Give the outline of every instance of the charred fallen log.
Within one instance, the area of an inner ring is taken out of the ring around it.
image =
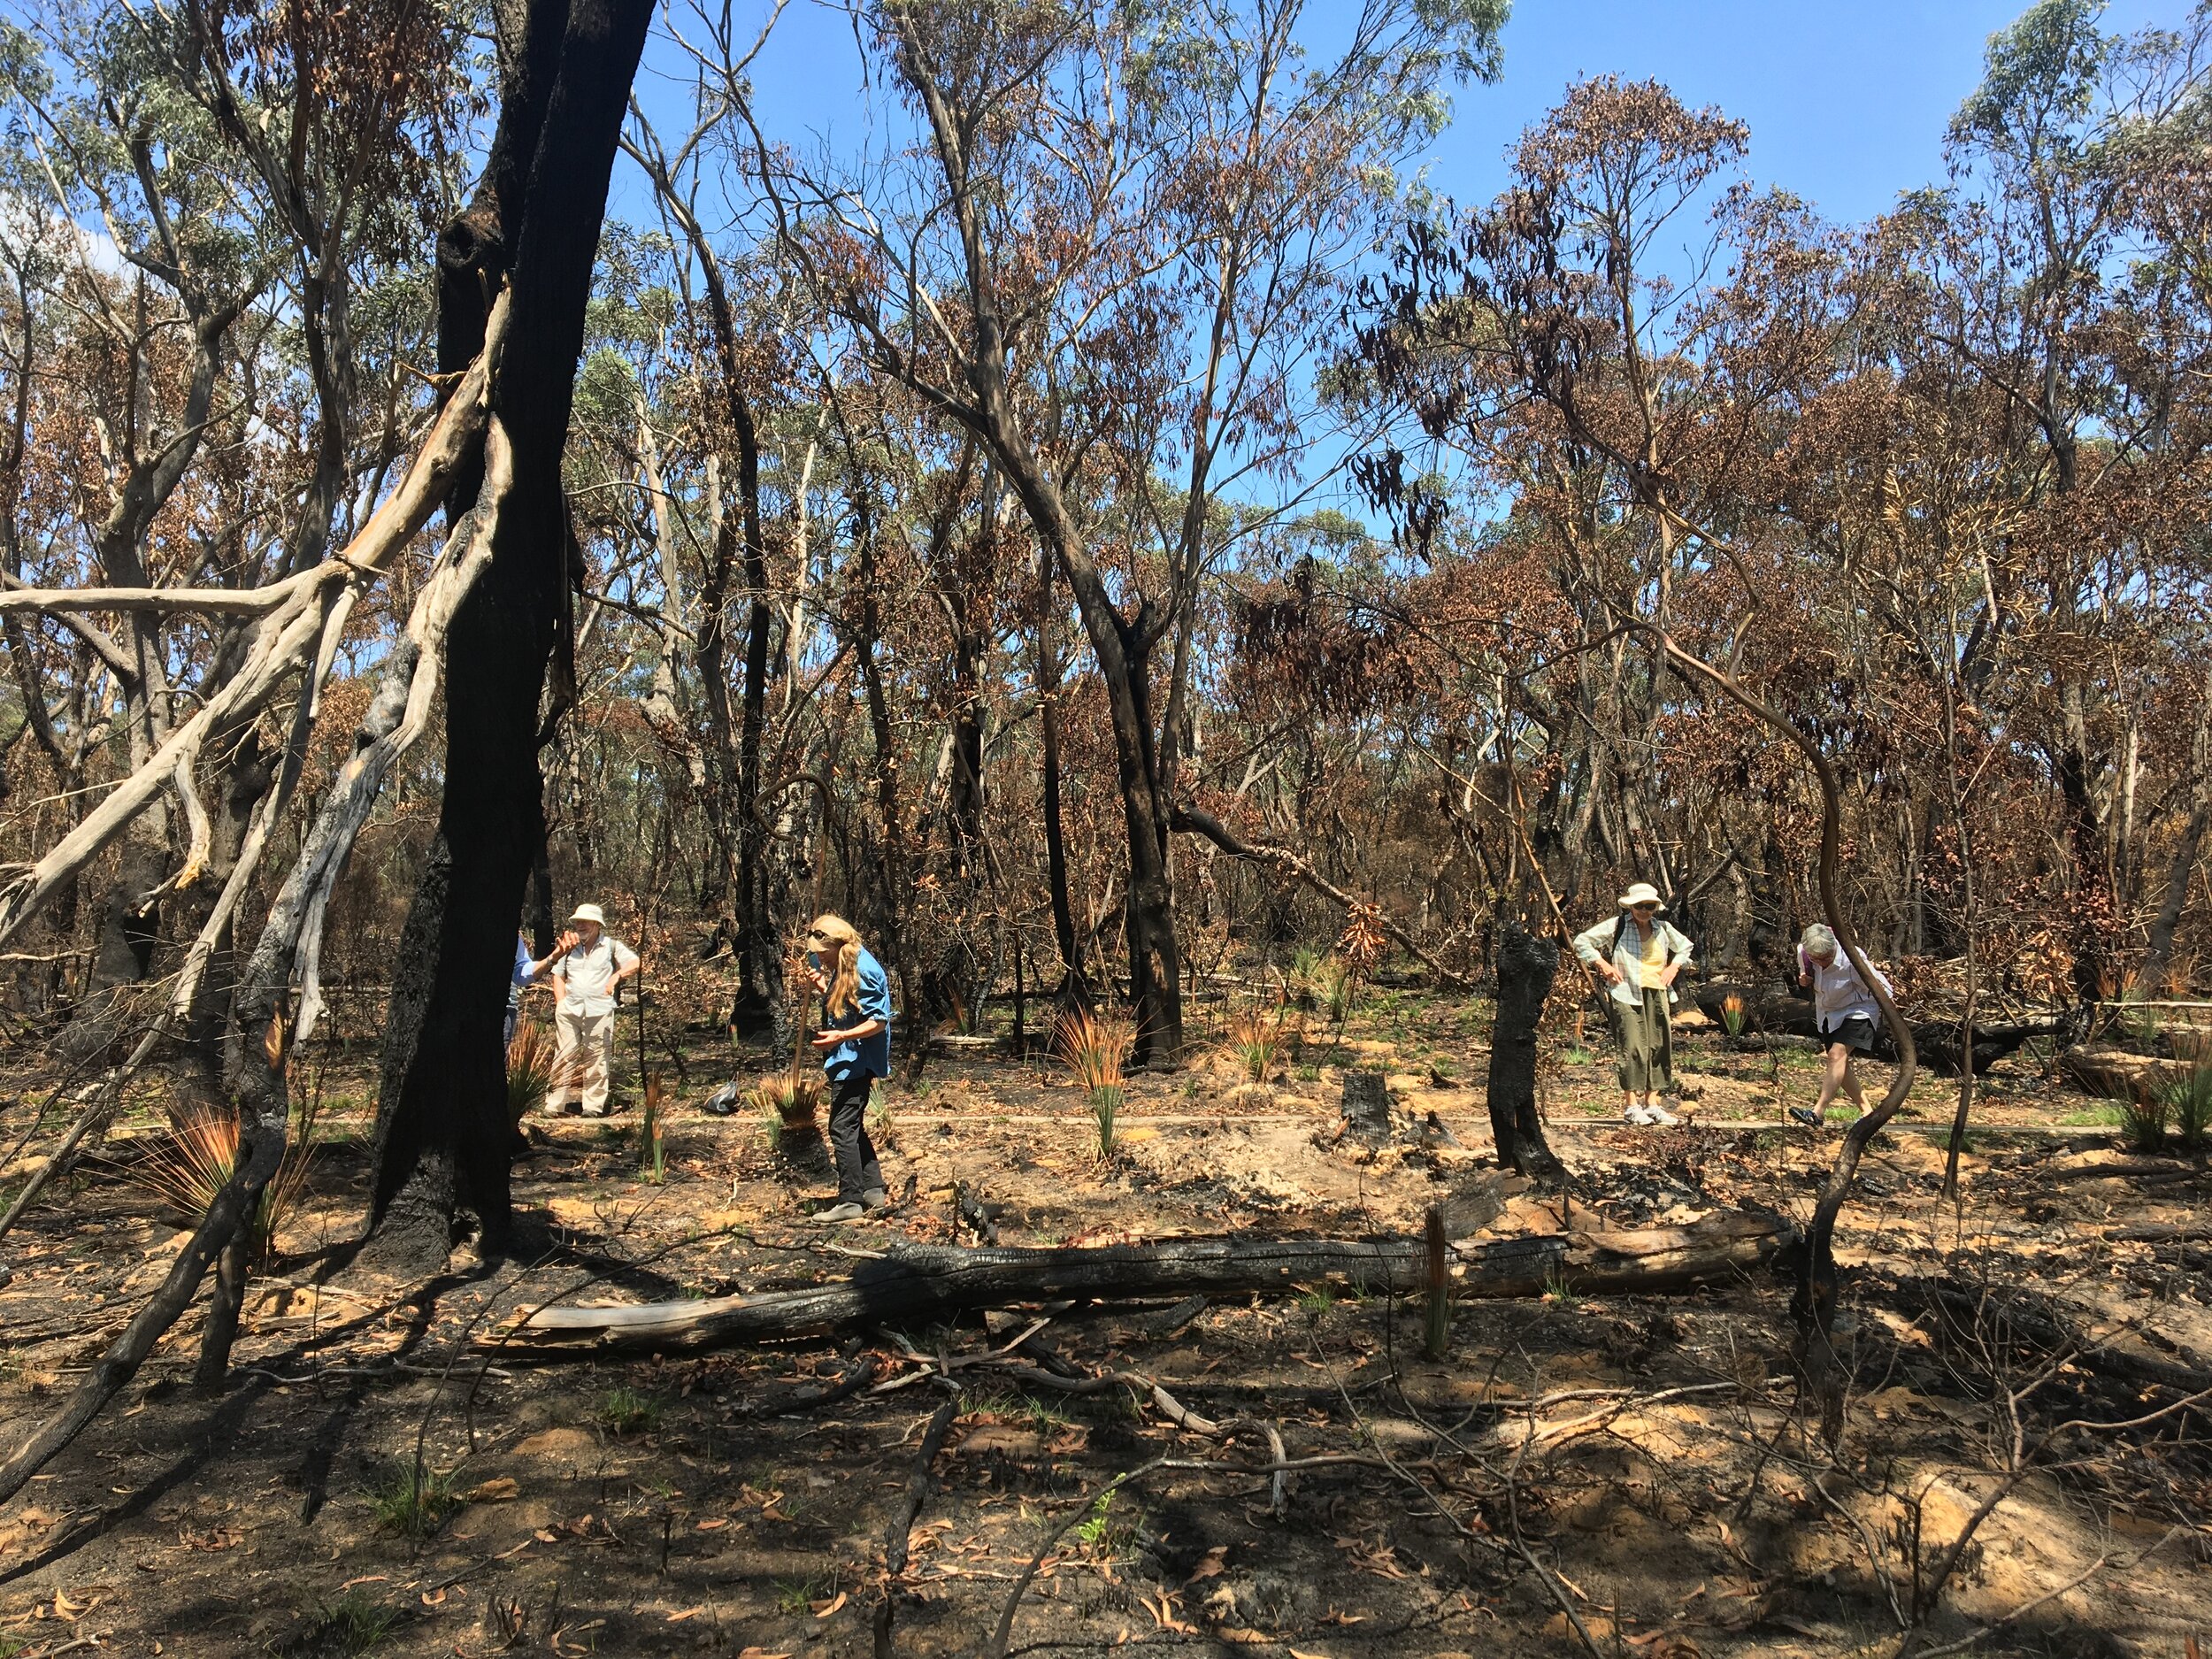
[[[1790,990],[1717,979],[1700,986],[1694,995],[1697,1007],[1716,1026],[1725,1028],[1727,1000],[1738,997],[1742,1029],[1747,1040],[1763,1034],[1816,1038],[1818,1032],[1811,1001]],[[1972,1064],[1976,1075],[1985,1074],[1993,1064],[2017,1051],[2030,1038],[2062,1034],[2067,1029],[2064,1015],[2053,1011],[2008,1021],[1976,1022],[1973,1030]],[[1911,1021],[1920,1060],[1939,1075],[1958,1076],[1962,1065],[1962,1022],[1955,1020]],[[1886,1032],[1877,1026],[1871,1052],[1878,1060],[1894,1061],[1896,1050]]]
[[[864,1264],[849,1279],[805,1288],[708,1300],[603,1307],[557,1306],[539,1310],[497,1339],[505,1353],[618,1348],[664,1352],[824,1336],[844,1330],[937,1318],[959,1311],[1079,1298],[1105,1302],[1275,1293],[1328,1282],[1354,1284],[1371,1292],[1412,1292],[1424,1283],[1426,1248],[1422,1239],[1270,1240],[1240,1238],[1171,1238],[1154,1244],[1077,1248],[961,1248],[910,1246]],[[1452,1294],[1471,1300],[1531,1297],[1562,1286],[1587,1294],[1658,1294],[1733,1279],[1766,1265],[1798,1235],[1786,1219],[1741,1210],[1709,1217],[1686,1226],[1609,1233],[1579,1233],[1459,1243]]]

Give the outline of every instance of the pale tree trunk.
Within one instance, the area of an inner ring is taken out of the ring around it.
[[[2154,992],[2163,984],[2170,972],[2176,936],[2208,830],[2212,830],[2212,668],[2208,670],[2191,749],[2190,811],[2170,859],[2159,909],[2150,926],[2142,977]]]

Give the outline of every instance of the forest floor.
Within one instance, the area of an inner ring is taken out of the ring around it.
[[[809,1225],[826,1171],[770,1148],[759,1121],[695,1110],[728,1068],[727,1048],[700,1037],[670,1110],[665,1181],[641,1179],[634,1110],[607,1125],[538,1118],[516,1192],[545,1248],[533,1264],[464,1261],[434,1284],[389,1284],[345,1259],[365,1194],[369,1049],[310,1061],[325,1104],[307,1194],[251,1294],[231,1388],[212,1401],[190,1392],[196,1323],[174,1331],[121,1398],[0,1517],[0,1655],[869,1655],[887,1541],[919,1494],[885,1652],[985,1655],[1018,1575],[1064,1522],[1011,1623],[1011,1652],[1326,1655],[1890,1655],[1914,1623],[1939,1647],[1990,1629],[1977,1652],[2180,1656],[2212,1632],[2212,1449],[2198,1408],[2173,1408],[2212,1363],[2212,1250],[2203,1161],[2122,1150],[2104,1105],[2064,1090],[2019,1056],[1989,1079],[1955,1207],[1938,1193],[1953,1083],[1931,1078],[1870,1155],[1840,1232],[1853,1392],[1840,1448],[1821,1447],[1799,1402],[1786,1280],[1763,1277],[1680,1295],[1461,1302],[1442,1362],[1423,1359],[1418,1308],[1326,1287],[1170,1310],[1070,1308],[1032,1338],[1064,1370],[1142,1371],[1195,1411],[1272,1424],[1292,1460],[1340,1455],[1285,1483],[1226,1467],[1267,1453],[1182,1432],[1127,1389],[1061,1393],[991,1364],[1038,1322],[1024,1314],[768,1350],[530,1363],[490,1345],[516,1313],[545,1302],[687,1298],[818,1282],[899,1238],[950,1240],[956,1183],[999,1205],[1002,1243],[1069,1244],[1229,1233],[1339,1237],[1402,1232],[1490,1163],[1482,1101],[1487,1004],[1388,993],[1256,1088],[1223,1056],[1131,1084],[1118,1156],[1102,1164],[1083,1102],[1049,1061],[949,1056],[880,1095],[877,1137],[899,1205],[862,1224]],[[1546,1111],[1572,1187],[1551,1199],[1512,1183],[1490,1235],[1668,1225],[1747,1205],[1804,1217],[1841,1136],[1780,1121],[1814,1092],[1811,1055],[1744,1056],[1687,1032],[1678,1048],[1694,1118],[1669,1131],[1619,1125],[1608,1055],[1563,1044],[1547,1061]],[[10,1443],[58,1402],[168,1268],[186,1222],[132,1177],[156,1123],[130,1127],[0,1248],[0,1406]],[[1409,1124],[1445,1127],[1373,1148],[1332,1137],[1343,1060],[1382,1061]],[[804,1397],[868,1361],[872,1381],[826,1404]],[[1940,1583],[1945,1550],[1990,1498],[2000,1501]],[[941,1452],[919,1464],[926,1425],[950,1401]],[[1110,1479],[1166,1455],[1176,1461],[1097,1501]]]

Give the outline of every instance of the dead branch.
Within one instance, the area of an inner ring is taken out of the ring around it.
[[[394,652],[360,729],[353,756],[338,775],[269,914],[242,980],[234,1013],[242,1032],[262,1033],[260,1042],[243,1044],[234,1088],[242,1106],[242,1156],[157,1293],[102,1356],[61,1409],[40,1425],[0,1468],[0,1502],[12,1496],[74,1438],[124,1386],[193,1300],[211,1265],[229,1248],[280,1164],[288,1140],[290,1094],[284,1077],[290,1050],[283,1015],[306,932],[320,926],[325,900],[392,764],[420,732],[434,698],[447,626],[476,575],[487,565],[498,513],[511,481],[511,456],[497,421],[483,422],[484,477],[477,503],[456,527],[415,604],[405,642]],[[225,1275],[211,1319],[201,1372],[219,1371],[244,1286],[243,1271]],[[424,470],[420,458],[409,473],[411,485]],[[503,293],[495,315],[504,316]]]
[[[1080,1297],[1110,1303],[1194,1294],[1250,1294],[1334,1280],[1406,1294],[1425,1282],[1426,1246],[1418,1239],[1285,1240],[1238,1237],[1173,1239],[1149,1245],[1053,1249],[906,1247],[862,1264],[850,1279],[799,1290],[626,1306],[543,1308],[509,1329],[501,1344],[549,1355],[605,1350],[664,1351],[787,1340],[974,1310]],[[1798,1235],[1789,1222],[1747,1210],[1715,1215],[1686,1227],[1612,1233],[1577,1233],[1459,1244],[1455,1295],[1479,1298],[1528,1298],[1563,1282],[1588,1294],[1654,1294],[1732,1280],[1767,1264]]]
[[[902,1502],[886,1528],[885,1584],[872,1618],[872,1644],[877,1659],[889,1659],[898,1581],[906,1571],[911,1530],[934,1484],[933,1463],[960,1412],[961,1400],[956,1391],[942,1402],[926,1425]]]
[[[195,760],[211,733],[237,728],[260,713],[322,634],[328,604],[340,591],[386,568],[442,502],[455,475],[484,435],[489,411],[489,393],[507,321],[506,296],[501,295],[488,322],[485,349],[470,367],[461,389],[446,405],[401,483],[344,550],[270,590],[284,595],[257,622],[243,664],[223,687],[206,697],[192,718],[172,732],[149,760],[116,787],[36,864],[18,872],[0,895],[0,948],[12,941],[62,886],[85,866]]]
[[[1244,842],[1216,818],[1187,802],[1172,806],[1168,816],[1171,830],[1199,833],[1232,856],[1254,863],[1277,875],[1303,883],[1348,910],[1371,910],[1354,895],[1329,882],[1308,860],[1283,848]],[[1372,910],[1382,931],[1402,949],[1429,968],[1445,985],[1464,989],[1471,984],[1466,976],[1445,966],[1379,910]]]

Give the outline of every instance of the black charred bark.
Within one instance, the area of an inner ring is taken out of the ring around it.
[[[1535,1106],[1536,1042],[1541,1012],[1557,972],[1560,954],[1556,941],[1536,937],[1517,924],[1507,925],[1496,964],[1496,1010],[1487,1087],[1488,1110],[1500,1165],[1548,1183],[1564,1179],[1563,1167],[1549,1148]]]
[[[499,511],[489,566],[456,611],[447,653],[446,784],[436,836],[405,930],[388,1036],[370,1221],[380,1255],[407,1267],[435,1267],[467,1216],[474,1216],[488,1252],[504,1249],[512,1226],[508,1164],[512,1148],[500,1041],[517,921],[543,828],[538,715],[563,602],[568,531],[560,471],[593,268],[617,141],[650,10],[645,0],[532,0],[485,178],[472,205],[441,240],[441,366],[455,368],[476,354],[499,273],[511,285],[509,334],[494,384],[492,408],[512,445],[513,484]]]

